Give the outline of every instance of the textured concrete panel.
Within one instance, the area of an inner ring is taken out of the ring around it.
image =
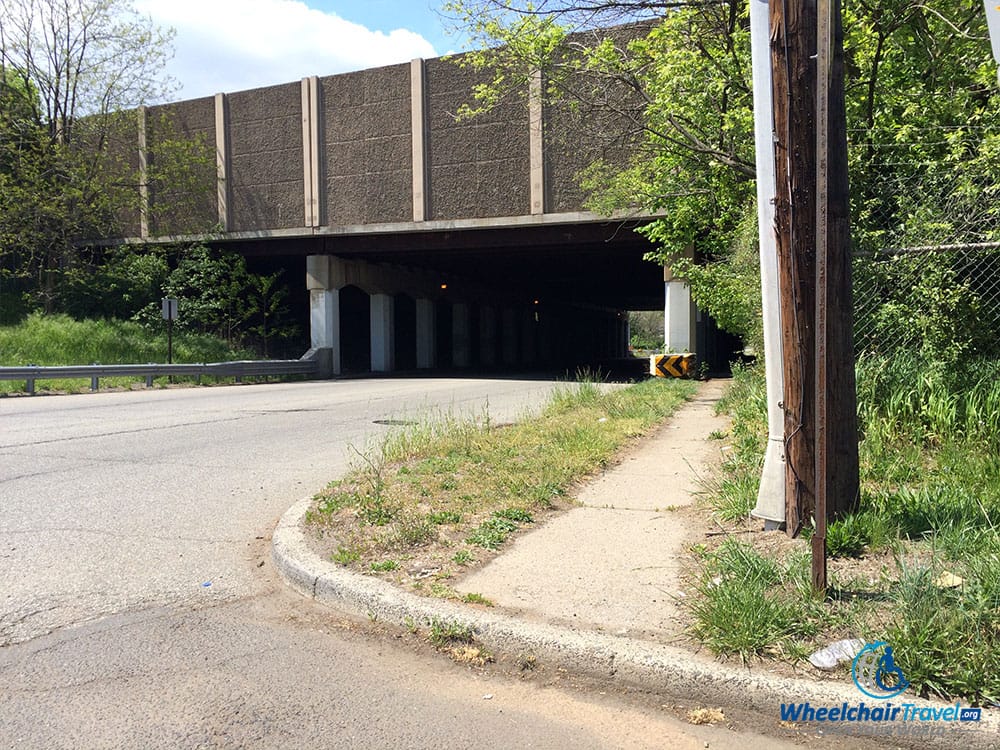
[[[258,230],[302,226],[304,222],[303,148],[301,117],[301,85],[297,82],[236,93],[229,96],[230,132],[230,181],[233,229],[237,231]]]
[[[514,97],[488,112],[469,120],[457,121],[455,115],[463,103],[472,102],[472,88],[485,75],[459,66],[456,61],[436,59],[426,62],[428,121],[428,159],[430,179],[430,218],[447,219],[524,215],[530,213],[529,138],[527,101]]]
[[[617,168],[625,168],[642,134],[627,113],[631,111],[640,118],[644,102],[625,84],[596,78],[589,79],[579,76],[568,84],[571,89],[581,92],[592,101],[610,101],[613,107],[589,107],[584,105],[575,110],[559,103],[546,105],[543,110],[544,167],[546,186],[546,212],[569,212],[583,210],[586,196],[580,185],[580,172],[598,160]],[[570,36],[566,43],[596,44],[598,39],[608,37],[620,45],[649,32],[649,25],[635,24],[597,32],[584,32]]]
[[[407,221],[412,218],[412,185],[409,64],[405,64],[323,78],[321,84],[323,90],[327,204],[327,224],[336,225]]]
[[[150,232],[154,235],[183,234],[209,231],[218,223],[215,147],[215,122],[213,97],[208,97],[150,108],[147,113],[147,141],[149,153],[150,187]]]
[[[103,137],[103,147],[98,164],[101,170],[110,178],[109,182],[122,188],[119,194],[106,196],[114,203],[116,229],[122,236],[138,236],[140,232],[140,194],[132,186],[137,185],[139,180],[138,115],[136,111],[111,114],[106,120],[102,118],[88,118],[76,123],[76,136],[80,141],[92,144],[91,148],[97,151],[99,142]]]

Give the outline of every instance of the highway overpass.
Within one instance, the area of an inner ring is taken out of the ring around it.
[[[540,73],[519,96],[509,96],[491,111],[466,120],[455,116],[483,75],[453,59],[437,58],[191,100],[138,110],[136,130],[125,134],[122,149],[140,176],[140,208],[123,220],[123,241],[144,243],[201,240],[306,273],[311,341],[328,373],[443,367],[561,365],[619,357],[628,353],[627,309],[665,309],[670,348],[690,351],[712,339],[707,322],[700,323],[685,285],[642,256],[653,247],[635,231],[649,216],[601,216],[587,211],[578,173],[597,158],[623,164],[631,154],[628,115],[583,113],[542,103]],[[161,142],[179,136],[204,145],[212,157],[191,168],[183,196],[175,186],[159,187],[154,176]]]

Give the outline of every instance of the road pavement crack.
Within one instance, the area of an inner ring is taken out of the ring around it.
[[[241,421],[247,414],[242,416],[195,421],[166,425],[159,425],[130,429],[119,430],[69,437],[63,436],[27,442],[4,444],[0,444],[0,449],[18,448],[58,443],[97,439],[117,436],[150,432],[157,432],[203,425],[216,424]]]

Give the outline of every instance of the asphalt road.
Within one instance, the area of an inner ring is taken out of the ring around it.
[[[353,453],[392,428],[375,421],[430,418],[446,413],[481,415],[504,421],[539,405],[553,388],[552,382],[511,380],[381,379],[2,399],[0,408],[0,644],[16,642],[95,617],[160,604],[193,605],[245,596],[256,591],[255,564],[268,555],[264,539],[292,502],[319,489],[345,469]]]
[[[360,447],[391,428],[375,423],[445,413],[484,414],[503,422],[539,406],[555,384],[529,380],[387,379],[0,399],[0,747],[596,747],[772,747],[775,742],[711,727],[691,727],[659,709],[565,687],[561,675],[524,681],[503,670],[470,670],[432,652],[416,636],[382,631],[377,625],[352,622],[284,590],[270,568],[269,535],[280,515],[298,498],[315,491],[346,468],[352,445]]]

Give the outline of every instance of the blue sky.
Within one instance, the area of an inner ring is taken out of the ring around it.
[[[313,0],[306,3],[314,8],[335,13],[345,19],[365,25],[369,29],[385,32],[401,27],[417,32],[432,44],[439,54],[443,54],[455,46],[454,38],[446,34],[446,23],[440,14],[440,2],[432,0]]]
[[[432,57],[463,49],[460,39],[446,35],[447,22],[439,13],[439,0],[135,0],[136,10],[151,17],[158,25],[175,29],[175,55],[167,70],[180,87],[172,99],[186,99],[292,81],[313,75],[326,75],[407,61],[417,57]]]

